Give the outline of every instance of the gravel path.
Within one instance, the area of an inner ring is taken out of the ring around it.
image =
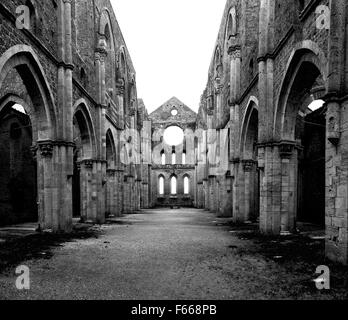
[[[253,299],[319,298],[328,297],[310,289],[302,283],[308,281],[308,275],[291,274],[285,266],[257,254],[247,254],[245,249],[253,245],[252,240],[238,239],[224,219],[216,219],[213,214],[201,210],[184,209],[180,210],[149,210],[137,215],[130,215],[117,220],[114,224],[103,226],[103,234],[98,238],[92,238],[65,243],[60,247],[53,249],[53,256],[49,259],[34,259],[21,263],[30,267],[31,289],[26,292],[15,290],[15,274],[0,274],[0,299],[162,299]]]

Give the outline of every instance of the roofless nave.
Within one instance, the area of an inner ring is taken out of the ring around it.
[[[262,233],[287,234],[295,231],[297,220],[314,223],[326,228],[326,254],[330,259],[344,263],[348,261],[348,219],[347,200],[348,146],[346,98],[348,91],[346,51],[347,13],[345,1],[309,0],[295,1],[227,0],[209,72],[209,78],[197,115],[176,98],[163,105],[161,109],[149,116],[143,102],[137,98],[136,73],[109,0],[64,1],[60,0],[3,0],[0,5],[0,132],[0,187],[0,223],[4,225],[35,220],[42,229],[70,232],[74,216],[96,223],[104,223],[108,215],[122,215],[155,206],[193,206],[210,210],[221,216],[232,217],[236,222],[259,221]],[[174,125],[191,130],[195,138],[185,135],[185,142],[180,146],[167,146],[159,136],[157,141],[151,141],[154,132]],[[29,29],[15,27],[20,4],[29,7]],[[216,170],[216,163],[226,165],[226,170]]]

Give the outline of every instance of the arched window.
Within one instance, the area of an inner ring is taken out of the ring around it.
[[[161,163],[162,165],[166,165],[166,157],[164,151],[162,151],[161,156]]]
[[[107,49],[109,52],[112,48],[111,47],[111,35],[109,25],[108,23],[105,27],[105,31],[104,36],[105,34],[105,40],[107,45]]]
[[[174,151],[172,154],[172,165],[175,165],[176,163],[176,154]]]
[[[236,10],[234,6],[230,11],[228,21],[226,33],[226,39],[229,40],[231,36],[235,36],[237,33],[236,13]]]
[[[182,157],[182,164],[185,165],[186,163],[186,154],[187,153],[183,152]]]
[[[164,178],[165,177],[161,176],[159,178],[159,195],[164,195]]]
[[[174,175],[171,179],[171,193],[172,195],[176,195],[177,193],[177,179]]]
[[[184,193],[185,195],[189,194],[190,190],[190,184],[189,177],[185,176],[187,177],[184,177]]]

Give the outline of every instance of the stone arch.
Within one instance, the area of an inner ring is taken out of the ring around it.
[[[0,225],[5,225],[24,222],[38,222],[37,193],[37,164],[35,156],[32,154],[33,138],[33,132],[31,119],[35,119],[33,114],[31,118],[27,112],[33,110],[26,101],[14,94],[7,94],[0,102],[0,169],[0,183],[2,187],[0,197]]]
[[[191,191],[192,186],[192,182],[190,174],[186,173],[183,176],[183,187],[184,195],[189,195]]]
[[[157,180],[158,186],[157,191],[160,196],[164,196],[165,194],[165,180],[166,180],[164,175],[163,174],[159,174],[157,178]]]
[[[253,153],[249,151],[252,146],[248,145],[248,134],[250,134],[250,129],[254,129],[258,130],[258,99],[253,96],[249,99],[242,123],[242,127],[240,141],[240,151],[243,158],[250,158],[254,154]],[[250,128],[255,126],[256,124],[256,128]]]
[[[327,89],[327,63],[320,50],[311,41],[306,44],[302,43],[300,49],[295,49],[290,58],[277,103],[274,121],[274,135],[276,140],[280,141],[279,154],[281,160],[282,180],[282,210],[289,213],[283,216],[282,225],[282,231],[293,231],[297,221],[313,222],[324,226],[325,220],[325,164],[326,130],[325,106],[313,112],[308,111],[309,103],[317,99],[324,99]]]
[[[243,203],[240,204],[240,208],[243,214],[245,220],[249,220],[256,221],[259,216],[260,206],[260,178],[259,171],[257,167],[258,155],[257,143],[258,143],[259,122],[258,105],[258,101],[256,97],[252,96],[249,100],[244,116],[240,140],[240,149],[242,161],[240,171],[241,176],[240,180],[241,194],[244,194]]]
[[[105,32],[108,26],[109,26],[111,33],[111,35],[115,34],[112,32],[112,27],[109,10],[107,8],[103,8],[100,17],[99,26],[99,30],[98,30],[100,35],[105,35]]]
[[[114,136],[111,129],[109,128],[106,133],[106,146],[105,151],[106,153],[105,157],[107,162],[106,167],[105,199],[106,217],[113,215],[113,216],[117,215],[120,211],[118,208],[118,202],[119,198],[118,191],[119,191],[118,186],[118,178],[116,170],[116,147],[115,143]]]
[[[222,75],[223,71],[222,53],[222,51],[220,45],[218,45],[215,50],[214,61],[214,69],[215,79],[218,78],[221,80]]]
[[[123,117],[127,116],[128,112],[129,101],[128,92],[129,88],[128,73],[128,68],[126,51],[124,46],[121,46],[117,54],[117,73],[116,75],[117,79],[117,83],[118,95],[122,97],[121,101],[122,101],[120,106],[122,115]]]
[[[54,103],[54,99],[49,85],[43,69],[36,54],[30,46],[24,45],[17,45],[7,50],[0,58],[0,89],[7,75],[12,69],[16,70],[21,78],[30,98],[32,102],[34,111],[29,113],[34,116],[37,126],[36,136],[32,138],[35,140],[54,140],[57,134],[56,111]]]
[[[30,120],[31,125],[33,134],[33,138],[37,136],[37,125],[34,112],[33,107],[30,102],[26,100],[15,94],[8,94],[1,98],[0,99],[0,114],[8,108],[11,107],[16,104],[21,105],[24,109]]]
[[[106,152],[107,168],[110,169],[111,169],[115,168],[116,162],[116,146],[113,134],[112,133],[111,129],[108,129],[106,135]]]
[[[127,78],[128,80],[128,67],[126,50],[124,46],[121,46],[118,53],[118,65],[119,75],[118,73],[119,78],[122,78],[125,82]]]
[[[237,17],[236,8],[234,7],[232,7],[229,12],[226,26],[226,40],[228,41],[230,38],[231,37],[236,35],[237,33]]]
[[[172,174],[170,177],[170,194],[173,195],[177,195],[178,193],[178,178],[176,174]]]
[[[276,102],[276,107],[273,126],[274,128],[274,136],[276,140],[285,139],[290,140],[294,137],[292,132],[289,132],[291,125],[285,123],[286,117],[286,112],[289,111],[288,105],[290,94],[294,84],[299,79],[295,78],[304,73],[304,68],[308,68],[310,78],[321,77],[320,81],[323,86],[322,90],[317,91],[315,95],[317,99],[324,96],[327,88],[327,60],[321,49],[314,42],[307,40],[309,41],[304,41],[296,45],[290,56],[286,69],[285,75],[281,84],[281,89]],[[308,83],[304,86],[308,87],[314,84],[317,79],[306,79]],[[297,101],[297,103],[304,105],[306,101]],[[307,100],[307,96],[303,98]]]
[[[79,156],[79,160],[93,159],[96,154],[96,136],[92,118],[87,106],[87,104],[84,99],[80,99],[75,103],[74,110],[74,128],[79,130],[74,132],[74,141],[76,145],[80,144],[81,150],[82,152]]]
[[[0,182],[1,186],[0,201],[0,225],[6,225],[25,222],[38,222],[38,209],[37,202],[38,196],[37,173],[37,160],[33,153],[33,133],[31,119],[27,111],[31,109],[27,102],[15,95],[7,95],[0,103],[0,170]],[[13,107],[17,104],[17,108]]]
[[[110,15],[109,11],[105,8],[104,8],[101,15],[100,19],[99,28],[99,40],[98,47],[104,48],[106,50],[107,54],[105,58],[105,81],[106,91],[110,98],[114,100],[116,96],[114,91],[116,86],[116,64],[115,43],[115,39],[113,27],[111,22]]]
[[[96,155],[96,136],[92,118],[85,100],[83,99],[78,99],[74,105],[73,125],[74,133],[74,140],[75,146],[73,163],[74,165],[74,170],[72,187],[73,217],[80,217],[81,221],[86,221],[92,216],[91,199],[91,194],[92,186],[91,181],[93,165],[93,161]]]

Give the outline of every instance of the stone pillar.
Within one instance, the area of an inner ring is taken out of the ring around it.
[[[245,210],[245,183],[244,168],[243,164],[239,159],[235,159],[233,163],[234,174],[233,185],[233,204],[232,208],[233,212],[233,221],[236,223],[242,223],[247,220]]]
[[[53,216],[53,192],[54,180],[52,176],[53,168],[52,164],[53,148],[53,144],[50,142],[41,142],[38,147],[34,147],[32,151],[35,159],[36,157],[37,165],[37,180],[38,196],[37,200],[38,206],[38,216],[39,230],[52,229],[54,225],[58,225],[58,221],[53,221],[59,217]]]
[[[204,179],[203,182],[204,199],[204,208],[205,210],[209,210],[209,201],[210,197],[209,184],[208,179]]]
[[[205,208],[204,207],[204,194],[203,181],[196,183],[197,193],[196,207],[199,209]]]
[[[52,189],[52,208],[50,227],[54,232],[70,232],[72,229],[72,218],[73,214],[72,195],[73,159],[73,125],[72,121],[73,107],[72,78],[72,73],[74,68],[72,59],[71,4],[71,0],[59,0],[57,4],[58,6],[58,32],[57,36],[58,46],[57,57],[59,61],[58,65],[57,86],[57,103],[58,117],[56,135],[51,142],[53,146],[53,152],[51,177]],[[38,145],[43,144],[39,140]]]
[[[348,200],[348,125],[348,113],[345,111],[348,105],[348,101],[330,97],[327,103],[327,136],[328,140],[326,143],[326,216],[325,220],[326,228],[326,256],[331,260],[345,264],[348,264]]]
[[[209,178],[209,187],[210,191],[209,204],[209,211],[212,212],[216,213],[217,211],[217,201],[218,203],[217,194],[217,180],[216,176],[212,175],[210,175]]]
[[[281,234],[288,234],[294,232],[296,226],[297,204],[298,175],[298,154],[294,143],[288,142],[281,142],[279,149],[281,161],[281,182],[278,176],[274,175],[273,178],[273,189],[277,189],[279,183],[281,183],[281,194],[273,195],[273,209],[275,216],[279,208],[281,210],[280,215],[280,230]]]
[[[93,160],[82,160],[80,166],[80,190],[81,196],[80,194],[81,200],[81,221],[84,222],[90,221],[91,222],[95,221],[95,216],[96,216],[95,212],[96,208],[95,204],[93,200]]]
[[[245,219],[248,221],[252,220],[256,220],[258,215],[255,211],[257,206],[256,203],[258,201],[256,192],[255,187],[257,171],[256,168],[256,162],[253,160],[243,160],[244,178],[244,183],[245,191],[244,189],[245,199],[244,209],[245,211]]]
[[[280,184],[273,185],[275,181],[273,177],[281,179],[281,161],[278,147],[273,145],[271,142],[270,144],[259,145],[259,149],[258,153],[259,157],[258,161],[258,165],[260,169],[260,232],[267,234],[280,234],[280,213],[278,210],[276,218],[274,216],[273,208],[272,204],[274,195],[281,195]]]
[[[229,162],[232,163],[232,174],[234,178],[232,182],[232,206],[233,221],[236,223],[244,221],[244,217],[241,215],[243,204],[244,192],[242,192],[243,188],[242,170],[240,160],[239,140],[240,132],[240,113],[239,106],[240,92],[241,60],[241,49],[237,38],[232,38],[230,42],[228,51],[230,58],[230,98],[229,102],[230,108],[230,148],[231,152],[229,156]]]
[[[229,170],[223,180],[224,182],[222,192],[222,200],[221,198],[222,208],[221,215],[224,217],[231,217],[233,216],[232,205],[233,201],[232,188],[232,177],[230,173],[230,171]]]
[[[116,172],[116,184],[115,188],[116,206],[116,216],[119,217],[124,213],[124,170],[120,168],[118,168]]]
[[[347,43],[347,13],[348,9],[345,0],[338,0],[336,1],[330,1],[330,11],[331,17],[330,22],[328,48],[328,83],[327,89],[328,93],[326,98],[327,108],[326,120],[327,124],[326,162],[326,256],[331,260],[345,264],[348,264],[348,208],[347,202],[348,196],[348,130],[348,115],[347,111],[348,102],[346,97],[348,90],[348,60],[346,59]]]
[[[223,107],[222,102],[223,104],[222,96],[223,92],[222,94],[223,85],[221,83],[221,79],[218,77],[219,78],[215,79],[215,89],[216,109],[216,120],[215,118],[217,128],[221,128],[223,121]]]
[[[296,225],[295,225],[297,209],[297,198],[298,154],[295,142],[288,141],[284,141],[279,144],[270,143],[259,146],[260,189],[260,228],[263,233],[272,234],[288,234],[294,232]]]
[[[116,183],[116,170],[114,169],[107,169],[107,173],[106,194],[106,214],[114,216],[117,216],[116,207],[116,197],[115,193]]]
[[[138,213],[141,209],[141,195],[142,181],[139,177],[136,181],[136,186],[135,184],[136,190],[136,202],[135,202],[136,204],[135,211],[138,211]]]
[[[93,171],[95,179],[96,207],[96,218],[95,222],[101,224],[105,222],[106,203],[105,199],[106,185],[106,169],[107,165],[106,156],[106,131],[105,127],[106,117],[106,111],[107,107],[106,102],[106,84],[105,79],[106,75],[105,66],[105,62],[107,55],[107,46],[105,36],[100,36],[95,54],[95,60],[97,83],[97,101],[98,103],[96,107],[96,130],[97,150],[96,159],[93,167]]]
[[[124,111],[124,101],[125,85],[123,79],[121,80],[119,80],[117,84],[117,98],[119,109],[119,114],[121,119],[123,119],[125,118]]]

